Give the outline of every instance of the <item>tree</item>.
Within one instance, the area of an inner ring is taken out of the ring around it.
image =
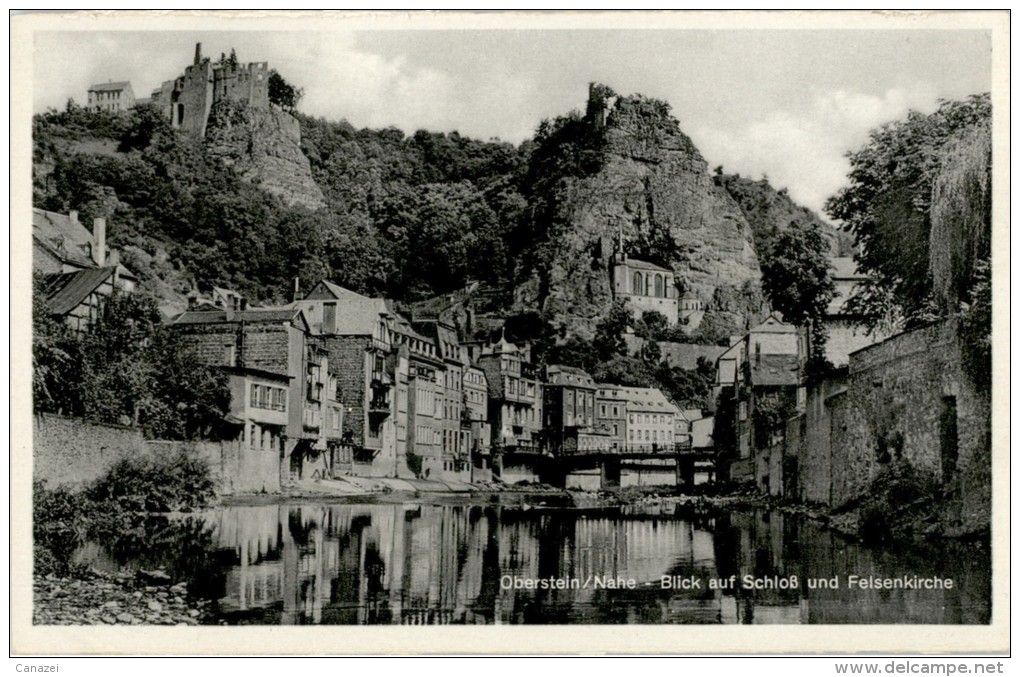
[[[759,253],[761,264],[764,289],[773,308],[782,313],[784,320],[800,326],[823,317],[828,304],[833,298],[835,290],[829,271],[828,253],[829,248],[817,226],[796,224],[776,234]]]
[[[287,111],[295,111],[304,93],[303,89],[295,87],[285,80],[275,69],[271,69],[269,74],[268,89],[268,95],[270,103],[275,104]],[[232,52],[231,56],[236,59]]]
[[[928,318],[932,302],[932,280],[929,272],[932,190],[941,162],[941,151],[952,136],[964,128],[991,120],[990,96],[986,93],[960,101],[944,101],[935,113],[927,115],[912,111],[905,120],[888,124],[871,133],[869,142],[859,150],[848,154],[851,166],[850,183],[826,202],[826,211],[832,218],[843,221],[843,227],[853,234],[857,248],[856,260],[860,271],[871,277],[848,302],[848,310],[863,316],[871,327],[904,321],[908,327]]]
[[[813,375],[827,371],[828,365],[825,356],[825,346],[828,337],[823,320],[828,305],[836,291],[830,275],[828,257],[829,247],[816,224],[796,224],[778,233],[761,248],[760,255],[764,289],[774,309],[782,313],[784,320],[802,327],[807,327],[811,330],[810,352],[808,359],[808,374]]]
[[[607,362],[617,356],[626,356],[627,350],[624,335],[627,329],[632,326],[633,319],[625,300],[615,300],[608,314],[597,324],[593,344],[597,359],[602,362]]]
[[[202,436],[211,432],[229,410],[230,396],[225,375],[204,366],[181,345],[179,338],[163,325],[154,301],[144,296],[119,294],[107,299],[98,320],[82,333],[70,332],[64,323],[50,316],[43,301],[34,307],[34,363],[35,407],[37,411],[52,411],[107,423],[140,425],[148,437],[174,439]]]

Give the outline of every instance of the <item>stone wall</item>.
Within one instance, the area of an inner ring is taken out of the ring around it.
[[[218,494],[263,493],[278,493],[280,489],[281,462],[279,449],[253,449],[240,440],[219,442],[205,441],[163,441],[154,440],[146,442],[146,452],[155,455],[170,455],[182,452],[191,453],[208,463]]]
[[[118,461],[147,452],[141,430],[129,427],[89,422],[82,419],[66,417],[53,414],[37,414],[34,418],[33,434],[33,476],[35,480],[45,480],[50,488],[61,486],[72,487],[89,483],[97,479]]]
[[[988,395],[976,389],[966,372],[955,320],[948,320],[896,336],[852,354],[844,386],[837,378],[811,390],[805,417],[805,437],[794,452],[798,457],[800,491],[805,499],[840,506],[862,495],[883,468],[902,461],[944,487],[948,516],[959,520],[965,528],[987,526],[990,515],[991,402]]]
[[[163,441],[145,440],[140,429],[99,423],[51,414],[37,414],[34,421],[33,456],[33,477],[37,480],[45,480],[48,487],[78,487],[95,481],[122,459],[172,454],[187,451],[208,462],[218,494],[274,492],[280,491],[280,459],[278,450],[251,449],[239,441],[220,442],[202,441]]]

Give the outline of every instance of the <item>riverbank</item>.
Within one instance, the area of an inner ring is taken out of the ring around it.
[[[155,625],[190,626],[216,623],[208,601],[193,598],[188,593],[186,583],[174,583],[161,572],[112,574],[89,570],[61,576],[54,574],[36,576],[33,585],[33,623],[37,625]]]
[[[710,510],[773,510],[810,519],[845,537],[872,544],[907,543],[921,539],[988,540],[987,529],[967,523],[944,509],[936,492],[919,484],[914,477],[900,474],[878,478],[869,492],[853,503],[838,507],[825,506],[762,493],[752,485],[720,484],[701,484],[686,493],[674,486],[637,486],[590,491],[564,489],[538,483],[504,484],[499,482],[469,483],[443,480],[347,477],[298,481],[279,494],[253,494],[222,497],[223,505],[253,505],[310,500],[333,502],[397,503],[411,501],[456,504],[481,502],[528,509],[581,512],[626,509],[628,514],[663,515],[679,508]]]

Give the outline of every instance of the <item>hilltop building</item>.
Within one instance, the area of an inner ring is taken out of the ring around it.
[[[94,84],[89,87],[87,94],[87,109],[96,112],[105,112],[118,113],[126,111],[135,106],[136,102],[131,83],[127,81]]]
[[[184,73],[173,80],[166,81],[152,93],[151,100],[164,114],[174,128],[181,129],[197,137],[204,137],[211,109],[216,102],[227,100],[239,102],[253,108],[269,109],[269,70],[267,62],[238,63],[235,58],[222,57],[219,61],[213,62],[207,57],[203,57],[200,42],[196,45],[193,63],[185,69]]]

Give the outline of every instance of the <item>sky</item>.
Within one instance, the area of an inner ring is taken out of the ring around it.
[[[128,79],[139,98],[178,74],[192,61],[196,41],[214,59],[234,48],[240,61],[264,61],[306,92],[299,109],[308,114],[374,129],[393,125],[409,133],[422,129],[518,143],[532,135],[541,120],[584,108],[589,81],[603,82],[621,94],[640,94],[664,100],[711,166],[757,179],[766,176],[776,188],[787,188],[793,200],[820,212],[826,199],[844,185],[849,165],[844,155],[866,143],[869,130],[904,117],[909,110],[934,111],[940,99],[957,99],[991,89],[991,35],[983,30],[386,30],[335,32],[176,31],[39,32],[35,35],[34,111],[63,107],[70,97],[83,104],[89,84]]]

